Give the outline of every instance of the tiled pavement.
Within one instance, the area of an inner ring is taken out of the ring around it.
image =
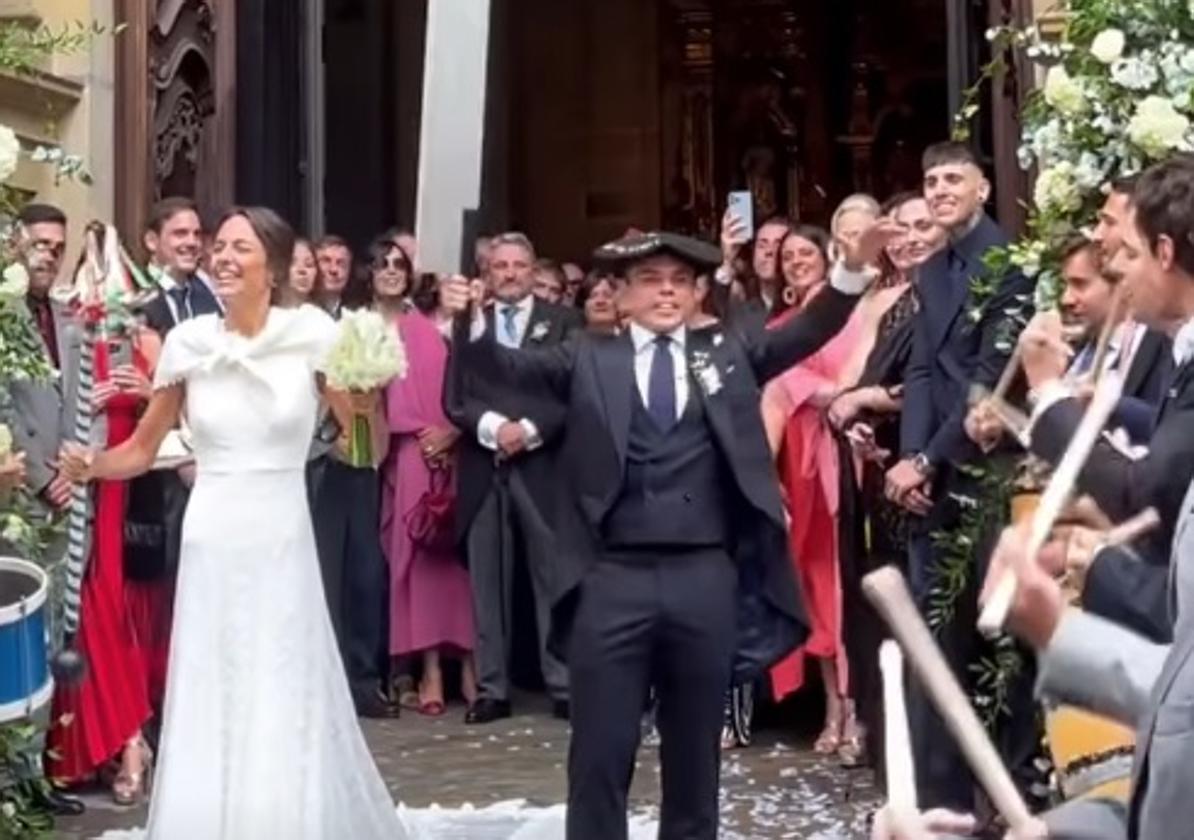
[[[511,799],[525,799],[534,804],[553,804],[564,800],[567,726],[550,718],[544,701],[528,698],[516,707],[517,717],[485,727],[464,727],[462,707],[452,706],[446,716],[433,720],[407,712],[400,720],[364,723],[367,737],[395,800],[411,806],[485,804]],[[773,727],[759,733],[752,748],[728,753],[723,760],[722,840],[853,840],[866,837],[865,821],[876,800],[870,771],[844,771],[810,752],[806,737]],[[63,822],[55,836],[70,840],[83,840],[107,830],[144,824],[144,809],[119,810],[104,794],[85,795],[88,811],[84,818]],[[658,770],[653,749],[643,748],[632,794],[635,809],[649,814],[658,796]]]

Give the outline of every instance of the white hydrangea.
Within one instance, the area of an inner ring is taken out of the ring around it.
[[[1083,114],[1087,109],[1087,99],[1081,84],[1070,76],[1062,65],[1057,65],[1050,68],[1046,76],[1043,90],[1046,101],[1064,115],[1077,116]]]
[[[1067,161],[1062,161],[1040,172],[1034,188],[1034,203],[1041,212],[1064,213],[1076,211],[1082,207],[1082,192],[1075,179],[1075,167]]]
[[[1129,90],[1138,91],[1150,90],[1156,83],[1159,77],[1157,68],[1153,63],[1146,61],[1141,57],[1131,57],[1117,59],[1111,66],[1111,78],[1118,85]]]
[[[0,278],[0,301],[11,301],[23,299],[28,291],[29,279],[27,271],[23,264],[14,262],[5,268]]]
[[[1190,127],[1189,119],[1177,111],[1169,99],[1158,96],[1149,96],[1138,103],[1135,113],[1129,122],[1127,132],[1129,138],[1140,150],[1153,157],[1161,157],[1173,150],[1183,149],[1187,147],[1186,134]]]
[[[8,126],[0,124],[0,182],[6,181],[15,173],[19,160],[21,147],[15,132]]]
[[[1097,155],[1092,152],[1085,151],[1080,156],[1077,164],[1073,172],[1074,181],[1081,190],[1089,192],[1098,188],[1104,180],[1104,165]]]
[[[1031,148],[1038,162],[1043,166],[1056,159],[1061,155],[1064,137],[1060,121],[1056,119],[1051,119],[1033,131],[1030,143]]]
[[[1122,56],[1125,45],[1125,35],[1120,29],[1110,28],[1102,31],[1095,37],[1091,44],[1090,51],[1098,61],[1107,65],[1111,64]]]

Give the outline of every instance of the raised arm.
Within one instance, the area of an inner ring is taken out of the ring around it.
[[[184,384],[178,383],[155,391],[134,433],[126,441],[111,449],[98,453],[74,444],[65,444],[61,461],[62,472],[71,481],[77,483],[104,480],[127,480],[143,474],[151,469],[163,440],[169,431],[178,425],[184,396]]]

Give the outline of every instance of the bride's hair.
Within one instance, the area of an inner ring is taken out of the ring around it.
[[[217,222],[215,230],[219,229],[229,218],[239,216],[245,219],[261,242],[266,254],[266,266],[273,288],[271,299],[276,300],[281,290],[287,283],[296,239],[293,228],[272,209],[261,206],[234,206],[225,211]]]

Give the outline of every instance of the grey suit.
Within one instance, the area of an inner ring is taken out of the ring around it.
[[[14,449],[25,453],[29,489],[36,494],[42,493],[54,478],[55,470],[51,463],[56,460],[62,442],[69,439],[73,433],[78,386],[78,371],[82,339],[81,333],[65,310],[56,304],[52,306],[61,372],[55,381],[47,383],[12,381],[7,383],[12,405],[11,429],[14,440]]]
[[[1047,816],[1051,837],[1099,840],[1170,840],[1194,824],[1194,708],[1194,610],[1190,607],[1194,592],[1194,483],[1185,496],[1176,530],[1170,568],[1170,605],[1176,620],[1173,645],[1157,645],[1109,621],[1076,611],[1066,614],[1047,649],[1040,654],[1040,691],[1138,727],[1131,804],[1127,812],[1109,803],[1095,801],[1070,803]]]

